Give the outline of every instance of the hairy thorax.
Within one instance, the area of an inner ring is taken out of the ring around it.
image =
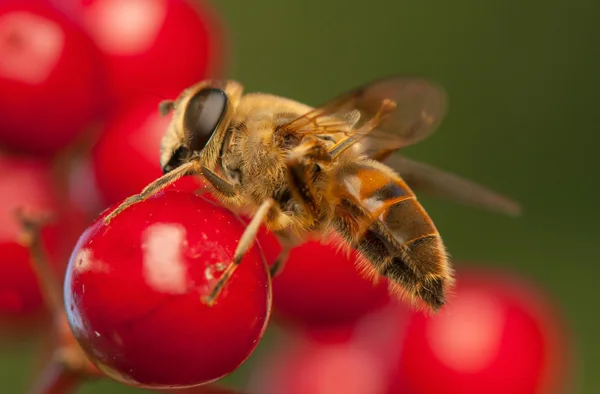
[[[221,166],[225,178],[239,189],[239,194],[234,201],[226,201],[234,211],[252,216],[259,205],[269,197],[273,198],[278,204],[277,214],[266,221],[270,229],[280,229],[287,227],[294,233],[318,231],[327,225],[329,211],[326,199],[327,179],[329,171],[328,164],[323,167],[316,163],[311,165],[310,172],[313,184],[317,192],[318,204],[322,209],[317,215],[309,216],[294,198],[289,187],[286,160],[292,151],[308,139],[315,138],[312,134],[287,130],[285,125],[295,119],[307,113],[311,108],[290,100],[273,100],[271,95],[249,95],[253,105],[246,107],[244,100],[237,109],[236,115],[229,126],[224,150],[221,156]],[[334,145],[342,135],[319,135],[319,143],[328,148]]]
[[[290,150],[302,142],[297,136],[286,133],[281,126],[310,110],[310,107],[291,101],[275,100],[272,95],[252,94],[245,96],[236,110],[236,115],[229,126],[228,131],[228,140],[222,154],[221,166],[225,177],[238,188],[243,199],[239,204],[258,205],[268,197],[277,199],[278,195],[286,194],[286,170],[285,159]]]

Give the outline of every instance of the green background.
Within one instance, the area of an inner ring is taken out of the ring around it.
[[[600,265],[598,257],[599,228],[597,144],[599,139],[600,49],[600,2],[589,0],[518,0],[492,1],[471,0],[331,1],[220,0],[216,5],[227,25],[232,48],[229,75],[243,82],[249,91],[261,90],[316,104],[368,80],[392,73],[416,74],[435,79],[447,89],[450,99],[449,116],[433,137],[405,151],[406,155],[481,182],[521,201],[525,210],[521,218],[513,219],[432,199],[420,198],[440,230],[454,259],[479,261],[481,265],[504,267],[535,281],[555,299],[572,333],[576,364],[575,393],[600,393],[600,326],[598,296]],[[0,360],[0,392],[17,393],[26,386],[28,359],[21,348],[6,351]],[[108,388],[115,393],[132,391],[113,384],[88,385],[82,393],[100,393]]]

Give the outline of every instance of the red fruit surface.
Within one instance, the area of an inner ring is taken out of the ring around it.
[[[406,333],[399,368],[397,385],[414,394],[431,394],[443,392],[449,394],[499,394],[503,393],[522,394],[562,393],[567,361],[564,335],[560,334],[562,323],[558,320],[550,302],[530,285],[510,276],[489,272],[458,272],[455,295],[437,316],[428,316],[418,313],[413,315]],[[400,391],[397,386],[391,393]]]
[[[212,385],[206,385],[204,386],[196,387],[180,389],[172,389],[163,391],[166,394],[245,394],[247,393],[220,386]]]
[[[343,251],[337,252],[336,246],[312,241],[293,249],[283,271],[273,280],[274,309],[279,317],[292,324],[303,326],[319,326],[351,323],[371,311],[385,304],[389,299],[386,281],[382,279],[376,284],[361,274],[355,262],[359,252],[353,252],[348,258]]]
[[[384,392],[389,381],[386,355],[379,352],[378,348],[356,336],[348,336],[346,330],[330,332],[326,335],[321,335],[318,340],[304,336],[290,337],[281,340],[256,364],[251,376],[251,392],[265,394],[328,394],[333,393],[356,394],[380,394]]]
[[[23,209],[25,213],[32,215],[52,213],[59,214],[61,210],[56,191],[53,186],[49,167],[47,163],[27,158],[0,156],[0,315],[1,325],[11,320],[29,319],[38,315],[44,310],[43,300],[39,288],[38,282],[30,263],[29,249],[21,243],[22,230],[21,226],[15,215],[18,209]],[[55,224],[45,228],[42,233],[44,245],[51,253],[56,263],[60,239],[60,228]]]
[[[109,120],[104,129],[92,152],[92,167],[98,188],[105,203],[112,205],[130,196],[138,193],[148,184],[162,175],[159,159],[161,141],[172,116],[161,116],[158,110],[158,100],[145,100]],[[194,186],[200,188],[201,180],[194,181],[195,177],[187,177],[177,185],[188,185],[188,189]]]
[[[108,69],[109,87],[112,99],[117,108],[138,99],[151,97],[174,98],[183,89],[213,74],[213,70],[220,69],[223,50],[223,38],[214,13],[208,6],[197,0],[190,1],[182,0],[67,0],[63,8],[67,9],[80,20],[102,52]]]
[[[105,99],[102,93],[102,73],[99,51],[81,28],[53,9],[41,2],[22,1],[0,4],[0,145],[16,151],[41,154],[52,154],[67,146],[83,131],[88,123],[100,115]]]
[[[181,387],[197,385],[218,379],[236,369],[256,347],[267,325],[271,302],[270,278],[256,245],[248,252],[213,306],[209,307],[200,300],[208,294],[222,273],[223,265],[231,260],[244,226],[228,211],[187,192],[165,191],[127,209],[105,226],[101,219],[90,226],[82,236],[71,257],[65,284],[66,309],[74,335],[96,365],[111,377],[130,385],[145,387]]]
[[[260,245],[266,261],[268,266],[271,266],[276,260],[280,253],[282,249],[280,244],[278,240],[273,233],[267,230],[265,226],[261,226],[258,232],[256,237],[257,241]],[[248,219],[244,218],[245,223],[249,223]]]

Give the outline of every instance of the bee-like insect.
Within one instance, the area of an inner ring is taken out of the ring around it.
[[[426,79],[391,77],[376,81],[346,93],[315,109],[287,98],[261,93],[243,94],[243,87],[239,82],[212,80],[201,82],[183,91],[176,100],[161,103],[160,109],[163,114],[172,113],[172,120],[162,140],[160,160],[164,175],[149,185],[139,194],[129,198],[104,220],[109,221],[125,208],[146,198],[184,175],[200,175],[206,180],[211,193],[232,211],[252,218],[239,242],[233,258],[204,302],[212,304],[254,241],[258,229],[263,224],[279,238],[283,250],[272,267],[273,276],[281,270],[291,247],[312,237],[324,238],[333,233],[339,234],[346,245],[358,250],[374,273],[388,278],[391,285],[415,301],[422,300],[434,312],[444,305],[446,293],[453,280],[453,274],[445,248],[437,229],[409,186],[509,214],[516,214],[519,209],[517,203],[466,180],[391,153],[428,137],[436,128],[446,112],[446,95],[441,88]],[[390,162],[396,171],[383,162]]]

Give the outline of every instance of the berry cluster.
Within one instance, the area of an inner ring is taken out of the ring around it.
[[[500,393],[535,394],[556,392],[564,386],[568,361],[565,336],[551,303],[532,285],[510,275],[461,267],[457,275],[457,287],[448,305],[436,317],[412,310],[388,294],[385,279],[374,284],[355,269],[356,252],[346,255],[328,243],[310,242],[293,249],[282,273],[271,282],[269,268],[281,249],[273,235],[263,229],[214,303],[205,302],[230,261],[247,222],[197,192],[203,185],[201,179],[182,179],[164,191],[129,208],[106,224],[103,218],[115,205],[161,175],[158,147],[170,118],[159,115],[158,104],[203,78],[216,76],[224,61],[222,29],[210,7],[195,0],[13,0],[0,3],[0,281],[0,341],[31,338],[37,327],[54,327],[55,349],[46,369],[32,386],[32,393],[59,394],[71,392],[86,379],[109,378],[130,386],[154,389],[171,389],[190,394],[225,394],[234,392],[209,384],[235,371],[257,348],[273,314],[276,340],[254,361],[248,389],[267,394],[347,393],[368,394]]]

